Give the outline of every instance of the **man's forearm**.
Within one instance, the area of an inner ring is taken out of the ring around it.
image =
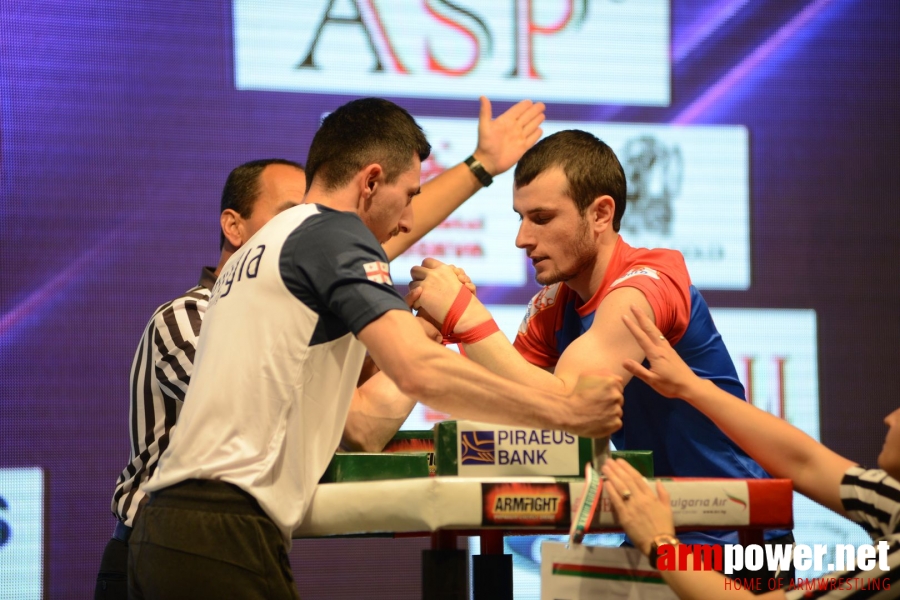
[[[358,336],[367,347],[384,374],[388,375],[401,391],[436,409],[461,418],[524,426],[564,428],[568,421],[563,404],[559,402],[561,395],[525,387],[493,374],[477,364],[425,338],[420,327],[410,315],[392,310],[362,330]],[[397,349],[396,339],[404,339],[403,350]]]
[[[612,377],[600,376],[583,377],[568,396],[529,387],[500,377],[471,361],[430,341],[410,314],[402,311],[389,311],[362,329],[358,335],[384,373],[390,377],[404,394],[458,418],[488,421],[503,424],[552,429],[562,429],[588,437],[607,435],[621,426],[621,379]]]
[[[449,413],[455,417],[517,426],[563,428],[568,423],[559,401],[561,392],[553,393],[537,389],[528,389],[510,380],[493,375],[482,367],[446,349],[436,348],[427,359],[420,363],[418,376],[423,387],[420,394],[421,401],[438,410]]]
[[[477,420],[506,425],[561,430],[585,437],[600,437],[609,435],[621,428],[621,379],[610,376],[586,376],[580,377],[571,394],[565,395],[534,388],[501,378],[469,360],[449,351],[444,351],[444,356],[424,361],[416,395],[421,401],[456,418]]]
[[[497,332],[473,344],[464,344],[466,356],[495,374],[509,380],[518,382],[531,388],[562,394],[569,393],[574,386],[574,381],[567,383],[553,374],[526,361],[512,345],[502,332]],[[491,319],[492,315],[477,297],[472,297],[456,328],[457,332],[469,329]]]
[[[464,163],[461,163],[445,171],[423,185],[421,193],[413,199],[413,228],[409,233],[397,235],[383,245],[389,260],[392,260],[404,252],[442,222],[453,212],[481,188],[481,184]]]
[[[403,394],[391,380],[383,372],[378,372],[369,378],[359,387],[354,395],[345,425],[341,444],[346,450],[368,452],[380,452],[401,427],[415,405],[416,401]]]
[[[502,332],[498,332],[481,341],[474,344],[464,344],[464,350],[470,359],[503,378],[518,382],[528,387],[561,394],[569,393],[572,387],[552,373],[527,362],[509,342]]]
[[[553,394],[540,391],[523,395],[522,389],[509,382],[492,378],[482,369],[456,354],[436,346],[428,358],[417,365],[417,380],[427,382],[421,387],[420,399],[430,406],[458,418],[529,427],[548,427],[564,429],[567,422]],[[383,372],[379,372],[358,389],[351,404],[342,440],[342,447],[351,451],[379,452],[400,428],[417,401],[403,393]]]
[[[793,479],[796,490],[841,514],[845,513],[839,498],[839,485],[844,472],[854,463],[834,453],[789,423],[755,407],[723,391],[712,382],[699,378],[685,390],[682,397],[712,420],[717,426],[773,476]]]

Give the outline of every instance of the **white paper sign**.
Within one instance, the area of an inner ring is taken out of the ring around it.
[[[578,438],[566,432],[516,427],[505,427],[468,421],[457,421],[457,449],[458,475],[464,477],[488,477],[514,475],[578,476],[580,471],[578,445]]]
[[[544,541],[541,547],[541,600],[593,600],[598,598],[621,600],[678,600],[669,586],[665,584],[657,570],[651,568],[647,559],[635,548],[612,548],[575,545],[568,549],[564,543]]]

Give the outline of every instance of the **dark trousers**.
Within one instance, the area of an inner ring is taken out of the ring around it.
[[[97,579],[94,596],[94,600],[127,600],[127,578],[128,546],[127,542],[112,537],[104,549]]]
[[[129,598],[136,600],[167,600],[209,598],[300,600],[289,563],[286,544],[280,531],[250,495],[231,484],[207,480],[189,480],[153,494],[149,502],[141,511],[130,539],[128,568]]]

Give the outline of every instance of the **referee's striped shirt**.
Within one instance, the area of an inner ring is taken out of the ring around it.
[[[204,268],[198,285],[177,298],[160,306],[146,326],[133,360],[130,379],[130,402],[129,421],[131,448],[131,460],[119,476],[111,505],[112,512],[124,525],[132,526],[139,507],[146,496],[141,487],[153,474],[160,456],[168,446],[171,434],[181,409],[193,370],[194,357],[202,321],[216,277],[212,269]]]
[[[843,505],[850,519],[859,524],[872,538],[877,551],[878,541],[888,542],[887,571],[880,568],[880,560],[877,556],[874,569],[866,570],[857,567],[846,571],[830,573],[817,580],[820,585],[807,583],[803,589],[796,589],[785,594],[789,600],[810,599],[835,600],[884,600],[900,598],[900,496],[900,483],[881,469],[867,470],[855,465],[845,473],[840,486],[840,494]]]

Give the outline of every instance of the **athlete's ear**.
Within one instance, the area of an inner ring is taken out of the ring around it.
[[[370,207],[372,198],[378,190],[383,178],[383,169],[379,164],[375,163],[366,166],[359,172],[358,179],[359,208],[367,211]]]
[[[364,175],[364,183],[368,193],[372,194],[376,192],[383,179],[384,172],[382,166],[376,163],[374,163],[367,166],[363,169]]]
[[[596,197],[586,211],[586,216],[589,220],[593,229],[599,233],[601,233],[611,227],[615,211],[615,201],[610,195],[603,195]]]
[[[243,242],[242,235],[242,226],[241,228],[242,219],[238,213],[232,209],[225,209],[220,216],[220,226],[227,243],[231,245],[233,249],[237,249],[241,247]]]

